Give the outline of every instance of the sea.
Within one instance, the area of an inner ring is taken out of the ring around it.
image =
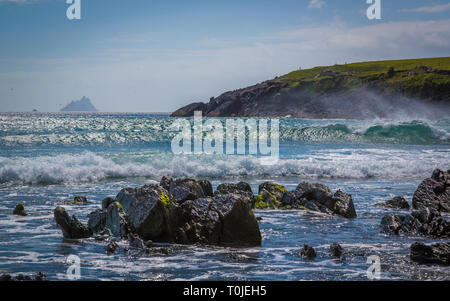
[[[171,143],[175,133],[169,129],[176,119],[164,114],[125,113],[0,113],[0,273],[29,274],[44,272],[49,280],[68,280],[69,256],[74,255],[80,258],[80,280],[292,280],[362,280],[380,279],[385,280],[450,280],[450,268],[436,265],[420,265],[410,261],[410,245],[415,242],[436,243],[438,239],[404,235],[392,237],[381,232],[380,221],[385,214],[408,212],[376,207],[377,203],[399,196],[405,197],[410,203],[417,186],[437,168],[450,170],[450,117],[431,120],[424,119],[318,120],[283,118],[279,119],[279,161],[272,165],[262,164],[258,157],[253,155],[187,154],[177,155],[172,152]],[[88,213],[99,208],[104,197],[115,196],[122,188],[157,183],[165,175],[176,177],[189,177],[211,180],[214,189],[221,183],[249,182],[255,194],[262,182],[273,181],[293,190],[303,181],[324,183],[334,191],[340,189],[352,195],[358,217],[351,219],[293,210],[255,210],[262,236],[262,247],[234,248],[213,246],[160,244],[148,252],[137,250],[125,251],[126,242],[121,240],[119,252],[107,255],[105,248],[106,242],[93,239],[65,240],[54,222],[53,209],[60,205],[86,223]],[[331,258],[328,247],[335,242],[340,243],[346,253],[342,259]],[[314,260],[303,259],[299,252],[305,244],[314,247],[318,256]],[[73,199],[75,195],[86,196],[89,203],[85,205],[69,205],[63,201]],[[28,217],[13,216],[13,209],[19,201],[24,204]],[[379,263],[379,270],[372,268]]]

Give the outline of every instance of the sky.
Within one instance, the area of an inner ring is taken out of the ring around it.
[[[450,56],[450,1],[438,0],[381,0],[381,20],[369,20],[365,13],[370,4],[363,0],[167,0],[81,0],[81,20],[69,20],[65,13],[70,4],[63,0],[0,0],[0,111],[30,111],[34,109],[47,112],[57,111],[72,100],[87,96],[100,111],[113,112],[170,112],[194,101],[208,101],[210,97],[279,76],[300,68],[373,60],[399,59]]]

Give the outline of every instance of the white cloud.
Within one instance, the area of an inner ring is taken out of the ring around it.
[[[127,49],[112,49],[98,53],[98,58],[79,58],[69,61],[46,60],[36,67],[37,63],[29,60],[24,63],[34,66],[35,70],[8,71],[0,66],[0,110],[29,110],[36,108],[42,111],[59,109],[58,105],[85,95],[91,98],[98,108],[105,111],[169,111],[174,110],[193,101],[208,101],[209,97],[218,95],[225,91],[247,86],[297,69],[339,63],[374,60],[447,56],[450,48],[450,20],[437,21],[403,22],[384,23],[352,28],[340,23],[273,33],[239,40],[211,41],[199,41],[199,49],[188,51],[174,50],[170,51],[147,48]]]
[[[436,5],[430,6],[426,6],[410,9],[403,9],[400,11],[405,12],[426,13],[438,13],[450,10],[450,3],[446,3],[448,4]]]
[[[319,9],[323,7],[325,4],[325,2],[320,0],[311,0],[308,6],[308,8],[319,8]]]

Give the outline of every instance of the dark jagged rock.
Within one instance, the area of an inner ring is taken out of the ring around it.
[[[421,264],[438,264],[448,266],[450,265],[450,242],[444,243],[440,243],[431,245],[427,245],[417,242],[411,245],[410,257],[412,261],[417,262]]]
[[[213,191],[212,185],[210,181],[206,180],[199,180],[198,183],[202,189],[205,196],[206,197],[210,197],[214,196]]]
[[[172,177],[167,176],[163,176],[160,181],[160,186],[168,191],[170,190],[170,186],[172,181],[173,181]]]
[[[226,183],[220,184],[217,188],[215,193],[218,194],[238,193],[245,192],[249,192],[253,195],[253,192],[249,184],[241,181],[242,182],[236,183],[238,184]]]
[[[119,245],[113,240],[111,240],[106,247],[106,250],[108,254],[112,254],[116,252],[116,251],[119,247]]]
[[[295,209],[308,210],[333,215],[338,215],[347,218],[354,218],[357,216],[351,195],[343,192],[339,190],[333,195],[330,189],[325,185],[318,183],[312,183],[303,182],[297,186],[296,191],[285,191],[282,195],[281,202],[277,203],[273,202],[277,207],[287,209]],[[264,201],[264,196],[259,194],[254,208],[265,208],[269,207]],[[275,195],[270,193],[269,192],[268,196]]]
[[[240,245],[259,246],[261,243],[261,236],[257,221],[251,210],[251,207],[246,197],[240,194],[232,194],[222,195],[218,194],[213,198],[203,198],[187,201],[181,205],[183,226],[180,229],[181,236],[180,238],[188,243],[194,243],[198,242],[203,243],[223,245]]]
[[[13,211],[13,214],[16,215],[22,216],[26,216],[28,215],[25,210],[24,205],[22,203],[18,203]]]
[[[130,224],[142,238],[148,240],[162,241],[171,240],[171,232],[169,220],[170,208],[173,200],[166,190],[158,185],[151,184],[138,188],[133,189],[129,188],[122,189],[119,193],[116,198],[121,205],[124,211],[128,216]]]
[[[129,234],[128,239],[130,247],[136,249],[146,249],[146,246],[142,239],[137,236],[133,235],[134,234]]]
[[[125,213],[122,206],[118,201],[114,201],[105,209],[98,210],[91,212],[88,216],[88,227],[93,233],[106,232],[113,236],[118,237],[126,237],[130,231],[131,232],[128,220],[128,217]]]
[[[114,198],[108,197],[102,200],[102,209],[107,209],[109,205],[116,201]]]
[[[240,194],[247,198],[248,202],[252,208],[254,207],[255,199],[251,188],[249,184],[245,182],[240,182],[236,184],[227,183],[221,184],[216,188],[215,195],[224,195],[232,193],[236,194]]]
[[[28,276],[30,275],[19,274],[15,277],[13,277],[9,274],[2,274],[0,277],[0,282],[9,281],[46,281],[46,276],[44,273],[40,272],[38,272],[38,273],[34,275],[34,277]]]
[[[343,249],[340,244],[336,243],[331,243],[329,251],[331,255],[332,256],[336,258],[341,258],[341,257],[343,254]]]
[[[66,211],[63,207],[57,206],[54,211],[54,217],[58,226],[61,230],[65,238],[72,239],[76,239],[87,238],[92,236],[92,231],[87,227],[82,224],[73,214],[71,219]]]
[[[202,198],[207,196],[203,190],[202,186],[196,180],[188,178],[184,178],[180,179],[176,179],[171,182],[169,192],[173,197],[176,202],[181,203],[187,200],[194,200],[198,198]]]
[[[301,251],[301,256],[307,259],[312,260],[315,258],[316,258],[316,253],[314,248],[309,246],[305,244],[302,250]]]
[[[431,177],[424,180],[419,186],[415,192],[412,200],[413,208],[416,209],[428,208],[436,210],[440,212],[450,212],[450,176],[449,171],[444,172],[436,168]]]
[[[410,208],[410,206],[406,199],[400,196],[397,196],[392,199],[382,203],[378,203],[377,206],[379,207],[405,210],[409,210]]]
[[[425,208],[420,210],[415,210],[410,214],[403,214],[399,215],[389,214],[383,217],[381,222],[382,230],[384,233],[397,235],[402,234],[419,235],[444,238],[450,237],[450,223],[441,216],[439,212]]]

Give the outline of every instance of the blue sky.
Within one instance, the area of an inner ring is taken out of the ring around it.
[[[113,0],[81,0],[82,20],[67,20],[66,15],[67,4],[61,0],[0,0],[0,111],[56,111],[69,101],[87,95],[101,111],[127,111],[142,112],[171,111],[192,101],[205,101],[228,90],[242,87],[284,74],[295,69],[355,61],[446,56],[450,56],[450,1],[400,0],[382,0],[382,20],[368,20],[365,14],[368,5],[365,0],[240,0],[217,1],[173,0],[158,1],[146,0],[123,1]]]

